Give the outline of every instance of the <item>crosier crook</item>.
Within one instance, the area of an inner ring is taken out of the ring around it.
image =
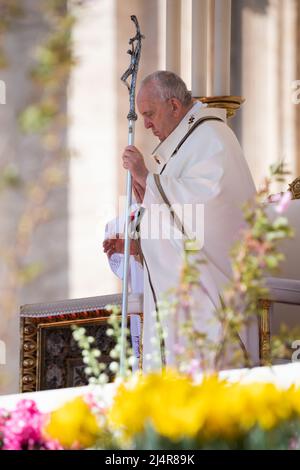
[[[124,260],[123,269],[122,292],[122,319],[121,330],[120,353],[120,376],[124,378],[126,370],[126,335],[127,323],[128,301],[128,286],[129,264],[130,248],[129,229],[131,220],[130,219],[130,211],[132,203],[132,177],[130,171],[127,169],[126,201],[125,216],[124,245]],[[128,68],[121,77],[121,79],[127,87],[129,92],[129,98],[130,108],[127,116],[128,122],[128,145],[134,145],[134,138],[135,122],[137,119],[137,115],[135,111],[135,99],[136,83],[139,63],[141,52],[141,42],[144,37],[140,32],[140,29],[138,21],[135,15],[131,15],[131,19],[134,23],[136,28],[136,35],[128,41],[132,49],[127,51],[131,57],[130,64]],[[132,77],[129,85],[128,81],[128,77]]]

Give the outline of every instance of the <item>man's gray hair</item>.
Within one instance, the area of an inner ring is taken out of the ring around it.
[[[185,106],[190,105],[192,101],[192,97],[191,92],[187,90],[187,87],[185,83],[179,76],[172,72],[166,71],[157,71],[144,78],[141,83],[141,87],[148,85],[153,84],[155,88],[152,93],[158,94],[159,98],[164,101],[172,98],[176,98]]]

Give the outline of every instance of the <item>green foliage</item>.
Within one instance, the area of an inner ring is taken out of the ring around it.
[[[217,439],[206,442],[200,439],[194,438],[183,438],[177,441],[173,441],[165,437],[158,434],[153,427],[149,424],[144,432],[136,436],[134,443],[135,448],[141,450],[235,450],[300,450],[300,424],[298,419],[294,421],[286,421],[274,429],[266,431],[257,426],[243,436],[239,438],[224,440],[226,439]]]
[[[280,360],[286,360],[290,361],[295,348],[293,346],[294,341],[299,341],[300,337],[300,327],[290,328],[284,323],[279,326],[280,328],[278,334],[272,335],[271,340],[271,355],[273,359]]]
[[[62,89],[66,86],[69,75],[72,69],[76,64],[72,44],[72,30],[76,21],[75,17],[68,12],[65,7],[65,1],[61,0],[53,1],[43,0],[43,7],[47,18],[50,31],[46,42],[38,47],[35,53],[36,64],[31,72],[31,76],[35,84],[40,90],[40,97],[36,102],[29,105],[20,115],[19,119],[22,130],[27,133],[45,133],[49,131],[58,123],[62,123],[66,121],[62,108]]]
[[[17,188],[21,186],[21,179],[18,170],[15,166],[11,164],[8,164],[1,168],[0,173],[0,192],[4,190],[4,189],[13,188]]]
[[[40,262],[36,262],[34,263],[30,263],[26,265],[19,268],[18,273],[18,282],[22,285],[28,284],[37,278],[42,274],[43,270],[43,266]]]
[[[4,42],[5,33],[10,30],[11,25],[13,25],[15,20],[21,18],[24,14],[22,0],[0,0],[0,69],[7,67],[9,64],[6,54],[4,50]]]
[[[92,347],[95,341],[94,337],[86,336],[86,331],[84,328],[76,326],[72,326],[73,333],[73,337],[82,351],[83,361],[86,366],[85,371],[86,374],[89,379],[89,383],[94,384],[105,384],[108,380],[107,376],[104,372],[106,366],[102,363],[98,361],[102,353],[96,348]]]
[[[85,372],[89,379],[89,383],[96,384],[104,384],[108,382],[111,375],[116,376],[119,374],[119,365],[121,346],[121,324],[120,307],[115,305],[107,305],[105,309],[111,312],[107,322],[109,326],[107,329],[106,334],[114,339],[115,346],[110,352],[110,356],[112,360],[108,366],[100,361],[101,351],[98,349],[91,346],[94,342],[94,338],[86,336],[86,332],[84,328],[75,326],[72,327],[73,331],[73,337],[82,351],[83,361],[86,365]],[[126,341],[125,375],[125,376],[129,376],[131,372],[130,368],[133,360],[132,351],[129,345],[129,329],[125,329]]]
[[[107,335],[113,337],[115,342],[115,347],[110,351],[110,355],[113,361],[110,365],[111,372],[112,370],[117,376],[120,372],[121,341],[121,325],[122,321],[121,316],[121,310],[119,306],[113,305],[107,305],[106,309],[111,312],[110,316],[108,320],[108,325],[110,326],[107,330]],[[130,364],[132,355],[132,351],[129,346],[129,329],[125,328],[125,340],[126,344],[125,347],[126,351],[125,364],[125,374],[127,377],[130,373]]]
[[[20,123],[22,130],[26,133],[39,133],[45,131],[52,124],[55,117],[58,111],[55,103],[43,103],[39,105],[30,105],[24,110],[20,116]]]

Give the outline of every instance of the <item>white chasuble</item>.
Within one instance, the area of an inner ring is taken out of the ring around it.
[[[234,134],[226,124],[226,115],[224,110],[208,108],[197,102],[173,131],[155,150],[154,157],[160,168],[159,180],[162,188],[189,238],[196,238],[201,249],[198,253],[205,262],[200,267],[200,280],[203,288],[197,294],[197,306],[193,315],[193,324],[197,330],[206,333],[209,339],[218,342],[220,338],[220,327],[215,318],[214,312],[219,306],[219,296],[231,277],[231,269],[229,252],[243,225],[241,205],[255,195],[255,187],[240,146]],[[148,173],[145,196],[143,202],[144,211],[141,222],[141,245],[145,260],[144,267],[144,312],[143,335],[143,370],[147,371],[160,368],[162,364],[160,342],[158,338],[154,294],[159,304],[164,298],[167,291],[178,286],[182,267],[184,239],[159,191],[153,174]],[[180,326],[171,315],[164,315],[158,320],[165,334],[165,357],[167,365],[174,365],[175,355],[181,341]],[[256,332],[251,335],[244,331],[243,340],[253,360],[257,360],[258,350]],[[204,122],[194,130],[175,153],[177,146],[197,120],[206,116],[213,116],[223,120],[209,120]]]

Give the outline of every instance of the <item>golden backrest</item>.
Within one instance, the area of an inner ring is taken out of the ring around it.
[[[274,304],[280,304],[276,306],[283,323],[288,324],[285,317],[286,305],[291,305],[300,306],[300,199],[300,177],[298,177],[288,186],[292,194],[292,200],[287,209],[283,215],[288,218],[290,224],[294,230],[294,237],[281,243],[279,248],[285,256],[285,260],[277,277],[269,278],[266,280],[270,291],[270,299],[260,301],[261,316],[260,317],[260,331],[259,335],[260,345],[260,356],[262,364],[270,362],[270,353],[271,321]],[[275,211],[275,205],[271,203],[267,210],[268,214],[271,219],[278,215]],[[300,324],[300,310],[299,312],[299,326]]]

